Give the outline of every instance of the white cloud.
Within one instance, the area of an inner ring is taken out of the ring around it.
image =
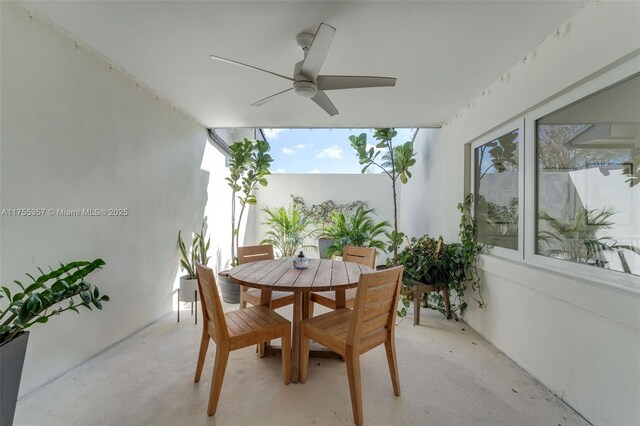
[[[275,171],[275,173],[287,173],[287,171],[283,168],[277,168]]]
[[[305,144],[299,144],[294,147],[300,150],[306,148],[307,145]]]
[[[313,169],[309,171],[309,173],[314,174],[316,174],[321,173],[319,169]]]
[[[283,129],[262,129],[266,138],[269,140],[276,140],[279,138],[278,134],[285,130]]]
[[[284,147],[283,149],[282,147],[282,153],[286,155],[290,155],[290,156],[295,154],[297,152],[293,149],[292,149]]]
[[[343,155],[343,151],[339,146],[335,145],[332,145],[332,146],[324,149],[319,153],[315,156],[318,158],[323,158],[327,157],[333,159],[340,160],[343,158],[342,153]]]

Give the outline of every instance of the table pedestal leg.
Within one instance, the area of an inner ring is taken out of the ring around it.
[[[291,380],[297,383],[299,379],[300,359],[301,333],[302,305],[303,293],[299,292],[294,292],[293,317],[293,337],[292,346],[293,352],[291,360],[292,362],[292,375]]]
[[[337,289],[339,290],[335,290],[336,308],[337,309],[343,308],[346,307],[346,290],[344,289]]]

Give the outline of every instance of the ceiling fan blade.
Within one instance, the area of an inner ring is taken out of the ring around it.
[[[210,55],[210,58],[219,61],[231,64],[236,65],[255,70],[264,72],[275,76],[283,78],[287,80],[295,82],[296,81],[292,78],[276,73],[266,70],[250,65],[229,59],[214,55]]]
[[[318,75],[330,47],[336,31],[334,27],[321,23],[315,35],[311,45],[300,68],[300,72],[308,78],[314,81]]]
[[[382,87],[391,87],[396,85],[396,78],[387,77],[365,76],[346,76],[324,75],[318,75],[317,80],[318,90],[329,90],[348,89],[359,88]]]
[[[322,91],[318,91],[311,99],[313,101],[331,116],[336,116],[334,115],[340,114],[336,108],[326,94]]]
[[[269,96],[254,103],[250,106],[260,106],[284,94],[288,92],[293,90],[293,88],[290,88],[283,91],[277,93],[273,95]]]

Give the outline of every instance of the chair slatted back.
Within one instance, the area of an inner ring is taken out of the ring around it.
[[[347,344],[355,346],[365,341],[369,336],[393,331],[400,292],[404,267],[400,266],[378,272],[361,274],[353,310],[354,312],[347,339]]]
[[[199,290],[203,316],[203,326],[209,330],[209,334],[217,341],[230,338],[229,336],[220,298],[215,279],[213,270],[197,262],[196,266]]]
[[[272,245],[259,245],[257,246],[246,246],[238,248],[238,264],[242,264],[252,262],[263,260],[270,260],[274,259],[274,251]]]
[[[343,251],[342,260],[345,261],[352,262],[364,265],[375,269],[376,248],[352,246],[344,246]]]

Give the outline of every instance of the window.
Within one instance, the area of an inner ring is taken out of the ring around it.
[[[535,158],[537,171],[535,201],[535,253],[543,256],[636,275],[640,275],[640,75],[635,75],[627,80],[544,116],[535,121]]]
[[[519,231],[520,203],[520,131],[519,126],[514,125],[497,132],[497,136],[491,136],[473,144],[474,165],[473,170],[473,191],[475,195],[474,210],[476,220],[478,241],[496,247],[518,251],[520,247]]]

